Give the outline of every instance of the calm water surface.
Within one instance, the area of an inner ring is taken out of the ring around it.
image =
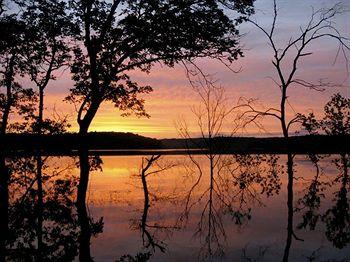
[[[96,261],[174,261],[281,261],[288,249],[288,261],[350,261],[350,215],[348,193],[350,182],[347,172],[349,164],[348,155],[316,156],[299,155],[294,157],[293,208],[293,232],[287,232],[288,209],[286,156],[258,155],[215,156],[211,161],[205,156],[185,156],[115,156],[89,157],[87,186],[85,190],[79,177],[84,168],[79,162],[79,157],[42,157],[42,166],[38,172],[38,157],[7,159],[6,164],[10,169],[8,229],[6,244],[6,260],[29,261],[63,261],[92,259]],[[290,247],[286,248],[287,233],[293,236]]]

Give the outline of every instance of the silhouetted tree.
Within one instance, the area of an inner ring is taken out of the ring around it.
[[[190,82],[194,90],[198,95],[200,102],[200,106],[192,108],[203,144],[196,146],[207,151],[204,157],[208,162],[208,181],[206,176],[205,167],[200,160],[189,153],[189,157],[193,166],[187,169],[197,177],[185,197],[184,212],[180,217],[180,221],[188,219],[191,209],[203,202],[204,206],[196,229],[195,235],[199,237],[202,244],[199,255],[200,260],[211,259],[216,256],[220,257],[224,256],[224,244],[226,240],[226,234],[223,219],[225,215],[231,217],[235,224],[242,225],[251,218],[251,206],[256,203],[261,204],[260,195],[265,194],[269,196],[280,191],[278,158],[274,156],[242,155],[226,156],[215,153],[218,148],[215,140],[223,133],[231,119],[232,135],[240,124],[234,121],[236,111],[241,105],[229,107],[223,88],[215,86],[214,82],[209,77],[199,72],[199,75],[191,74],[199,77],[194,79],[189,76]],[[179,132],[182,137],[187,139],[188,143],[197,144],[192,139],[189,128],[183,120],[178,125]],[[205,183],[204,189],[200,192],[198,197],[194,197],[194,190],[200,190],[201,183]],[[219,148],[224,151],[224,148]]]
[[[320,130],[324,132],[328,135],[345,135],[350,134],[350,100],[342,96],[338,93],[335,93],[324,107],[324,116],[321,120],[317,120],[315,116],[312,112],[307,115],[300,114],[300,117],[303,129],[312,135],[319,134]],[[298,201],[300,207],[297,208],[297,212],[307,208],[303,215],[303,219],[302,223],[298,225],[299,228],[308,226],[311,230],[315,229],[315,226],[322,216],[318,211],[321,203],[321,199],[325,197],[324,190],[332,184],[322,181],[321,177],[323,172],[319,165],[319,161],[324,157],[314,154],[310,154],[309,157],[316,169],[316,173],[314,178],[311,182],[309,187],[304,197]],[[337,164],[338,169],[342,170],[341,166],[346,167],[346,155],[342,154],[341,157],[342,165]],[[338,162],[341,160],[335,160]],[[343,196],[341,193],[339,196]]]
[[[44,119],[44,92],[50,81],[55,79],[54,73],[64,65],[68,65],[69,52],[67,36],[69,35],[71,26],[65,1],[55,1],[57,0],[41,1],[32,0],[30,1],[19,1],[22,12],[20,19],[26,26],[26,30],[30,32],[23,46],[23,54],[22,58],[25,69],[30,79],[38,90],[39,96],[38,102],[37,115],[33,112],[28,118],[32,121],[26,121],[16,127],[22,131],[33,132],[40,135],[44,133],[53,134],[63,132],[67,124],[65,119],[59,122],[49,119]],[[37,180],[38,206],[37,204],[38,226],[37,230],[38,238],[38,249],[42,251],[43,241],[42,229],[43,227],[43,192],[42,169],[44,164],[41,154],[36,155],[37,170]]]
[[[15,77],[22,76],[25,71],[23,67],[21,57],[27,33],[25,24],[22,23],[15,14],[10,13],[4,1],[0,1],[0,8],[1,12],[0,17],[0,27],[1,31],[0,42],[0,135],[4,135],[8,130],[10,114],[16,112],[20,114],[24,114],[31,110],[31,102],[34,95],[32,89],[24,89],[15,79]],[[0,213],[2,214],[0,220],[0,229],[2,233],[0,237],[0,261],[4,261],[5,247],[5,242],[8,235],[8,206],[9,202],[8,187],[10,172],[6,165],[5,158],[1,151],[0,158]]]
[[[2,33],[0,40],[0,134],[4,134],[8,131],[9,119],[10,114],[15,112],[20,114],[24,114],[31,110],[31,102],[35,93],[30,89],[24,89],[15,78],[18,77],[23,76],[26,72],[23,62],[23,58],[24,46],[28,38],[29,33],[25,24],[17,16],[7,11],[3,12],[0,18],[0,26]]]
[[[177,2],[165,0],[149,1],[141,1],[115,0],[110,3],[106,1],[70,1],[81,32],[74,37],[81,43],[74,48],[74,61],[71,69],[75,83],[67,100],[75,103],[79,103],[77,121],[80,128],[80,133],[86,133],[100,105],[105,101],[110,101],[119,109],[123,111],[133,111],[138,115],[147,115],[144,109],[143,100],[138,98],[138,94],[147,93],[153,90],[148,86],[141,86],[131,80],[129,74],[131,70],[139,69],[148,72],[155,63],[163,63],[172,67],[176,62],[190,60],[198,57],[227,58],[232,61],[242,54],[238,46],[238,32],[233,21],[228,18],[220,7],[220,2],[234,4],[235,9],[245,15],[251,12],[252,1],[183,1]],[[235,23],[242,23],[242,17],[238,18]]]
[[[325,105],[324,110],[324,115],[325,115],[320,124],[322,129],[324,130],[327,135],[350,135],[350,98],[344,97],[338,93],[337,93],[332,96],[330,101]]]
[[[335,195],[336,205],[327,211],[323,218],[326,223],[327,228],[326,233],[327,238],[338,248],[342,248],[350,242],[350,206],[348,198],[348,193],[350,182],[349,174],[348,174],[350,166],[350,155],[344,152],[340,154],[340,158],[333,161],[340,172],[340,175],[333,182],[340,182],[341,186],[339,190]],[[325,115],[320,124],[323,130],[329,135],[350,135],[350,99],[343,97],[338,93],[333,95],[330,101],[325,105],[324,110]]]
[[[193,194],[205,177],[204,168],[196,157],[190,154],[188,155],[195,168],[194,173],[198,175],[185,198],[185,206],[183,214],[180,218],[180,220],[188,219],[189,214],[193,206],[199,204],[204,198],[204,206],[197,226],[195,235],[199,237],[203,243],[199,255],[200,260],[210,259],[214,256],[220,257],[224,255],[224,250],[222,242],[226,237],[224,226],[222,220],[223,213],[222,208],[224,205],[220,198],[221,187],[218,183],[218,173],[224,168],[220,166],[222,156],[215,153],[216,146],[215,143],[215,137],[219,136],[223,130],[223,126],[230,117],[233,117],[235,107],[231,108],[227,107],[227,103],[223,87],[217,87],[211,79],[200,71],[198,73],[189,71],[188,78],[193,89],[199,97],[200,103],[197,107],[193,107],[192,111],[195,116],[199,133],[204,142],[203,146],[197,145],[198,147],[208,151],[205,155],[205,159],[209,161],[209,177],[208,186],[200,195],[197,199],[193,200]],[[192,139],[189,128],[185,121],[178,121],[178,130],[180,135],[190,143]],[[240,215],[245,216],[246,214],[239,213]]]
[[[295,38],[291,37],[285,46],[279,48],[276,38],[276,29],[278,22],[278,12],[276,0],[274,0],[274,12],[272,25],[270,29],[265,29],[257,21],[248,20],[266,36],[269,46],[272,48],[273,54],[272,62],[279,79],[273,79],[274,83],[279,87],[281,93],[280,98],[280,105],[277,109],[272,107],[265,110],[259,110],[249,101],[248,106],[248,110],[242,114],[247,117],[247,123],[254,123],[261,127],[261,124],[257,121],[264,116],[271,116],[278,120],[281,126],[281,130],[284,137],[288,139],[290,127],[301,120],[300,115],[296,114],[293,118],[287,120],[287,113],[288,91],[290,87],[299,85],[316,90],[322,90],[326,87],[335,86],[331,83],[321,80],[317,83],[308,81],[304,79],[298,79],[296,74],[300,69],[299,64],[304,58],[313,54],[313,52],[308,50],[314,43],[326,38],[334,39],[339,45],[339,49],[344,55],[347,63],[347,53],[350,49],[349,39],[341,35],[332,19],[346,12],[345,8],[340,4],[335,4],[333,7],[320,9],[312,12],[310,19],[305,27],[300,27],[300,33]],[[294,163],[292,154],[287,154],[288,194],[288,199],[287,203],[288,209],[288,215],[287,238],[283,261],[288,261],[289,252],[292,241],[292,236],[295,236],[293,226],[293,197]]]
[[[30,34],[26,40],[23,53],[23,63],[30,79],[38,90],[39,97],[37,114],[34,118],[31,126],[32,132],[40,133],[51,133],[53,125],[57,129],[57,124],[52,120],[48,119],[44,119],[44,95],[45,90],[51,81],[56,79],[55,72],[64,66],[68,66],[69,60],[69,46],[70,36],[75,31],[71,21],[72,17],[69,14],[66,1],[54,0],[36,1],[38,0],[31,0],[29,1],[19,1],[21,6],[22,12],[20,19],[26,26]]]

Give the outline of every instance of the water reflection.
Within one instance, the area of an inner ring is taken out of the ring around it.
[[[103,220],[102,216],[96,223],[93,218],[89,214],[86,199],[89,181],[90,172],[96,170],[102,170],[102,161],[99,156],[90,157],[87,151],[82,151],[79,156],[79,160],[80,174],[79,181],[77,189],[77,196],[76,205],[78,217],[78,221],[80,229],[79,238],[79,261],[93,261],[90,250],[91,241],[91,237],[95,236],[103,231]]]
[[[332,242],[335,247],[339,248],[343,248],[349,243],[350,239],[350,211],[349,206],[348,193],[350,182],[348,171],[350,166],[350,162],[349,155],[343,154],[338,158],[336,158],[333,162],[340,173],[335,177],[332,182],[333,186],[339,189],[333,193],[333,206],[326,211],[322,218],[326,225],[326,235],[328,240]]]
[[[231,223],[242,227],[251,217],[252,208],[256,205],[264,205],[261,199],[261,195],[271,196],[279,191],[280,187],[279,174],[280,168],[278,165],[276,156],[256,155],[239,155],[227,156],[210,154],[206,156],[207,160],[207,164],[194,156],[189,156],[191,163],[187,168],[190,172],[196,178],[185,198],[185,209],[180,219],[188,219],[191,210],[195,208],[200,211],[200,215],[198,219],[197,226],[194,233],[201,241],[201,247],[198,256],[199,260],[210,260],[213,258],[223,258],[225,254],[225,248],[227,239],[226,228],[224,221],[228,217]],[[200,183],[204,184],[204,187],[199,188]],[[196,196],[193,195],[196,190]],[[209,170],[205,170],[207,166]]]
[[[10,170],[8,184],[9,188],[9,192],[7,201],[8,205],[8,220],[4,251],[6,259],[10,261],[61,261],[72,260],[77,254],[77,217],[74,208],[75,189],[77,179],[73,176],[67,177],[62,175],[62,172],[67,171],[70,167],[68,166],[64,168],[52,165],[45,159],[38,160],[38,156],[29,158],[9,159],[6,163],[7,168]]]
[[[141,233],[142,242],[145,249],[150,250],[149,253],[153,254],[157,249],[162,252],[166,252],[166,245],[165,241],[159,239],[159,232],[166,232],[170,233],[172,230],[176,230],[180,228],[175,224],[171,225],[164,224],[157,221],[151,224],[149,221],[149,216],[150,208],[154,206],[154,202],[158,202],[171,201],[172,196],[166,195],[162,196],[156,192],[150,192],[150,189],[148,185],[148,177],[157,174],[163,173],[175,166],[175,164],[169,163],[165,163],[160,164],[159,161],[161,155],[154,155],[150,157],[142,158],[142,162],[140,172],[138,177],[142,183],[142,188],[144,196],[144,201],[142,213],[140,220],[134,220],[133,225],[133,229],[139,229]]]
[[[203,261],[224,260],[248,261],[271,260],[308,261],[319,258],[340,260],[349,259],[350,225],[350,209],[348,195],[350,180],[348,173],[350,159],[348,154],[327,156],[323,155],[296,156],[250,155],[181,156],[113,157],[92,157],[82,151],[79,158],[65,157],[50,157],[2,158],[0,164],[1,174],[1,233],[1,261],[111,261],[177,261],[186,259]],[[288,171],[293,168],[293,187],[288,182]]]

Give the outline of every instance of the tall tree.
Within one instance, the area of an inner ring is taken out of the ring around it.
[[[75,84],[66,100],[79,104],[77,120],[80,133],[86,133],[101,104],[105,101],[110,101],[120,110],[132,111],[139,115],[146,115],[143,100],[138,98],[137,94],[150,92],[152,88],[148,86],[141,86],[130,79],[129,72],[136,69],[148,72],[155,63],[159,62],[172,67],[177,62],[184,60],[190,60],[197,57],[227,58],[232,61],[242,54],[238,46],[238,32],[235,25],[243,21],[240,15],[234,22],[229,19],[221,8],[222,4],[232,4],[237,11],[241,12],[243,16],[252,12],[252,1],[209,1],[201,0],[179,1],[159,0],[145,1],[115,0],[111,3],[104,1],[87,0],[83,1],[70,1],[76,16],[76,22],[80,27],[80,32],[75,38],[81,43],[74,48],[74,62],[71,68]]]
[[[20,21],[16,15],[11,13],[5,3],[5,1],[0,1],[0,29],[1,33],[0,40],[0,135],[4,135],[9,130],[9,122],[11,113],[15,111],[20,114],[25,113],[30,109],[31,100],[34,96],[32,89],[24,89],[14,78],[23,75],[24,70],[21,58],[24,40],[27,35],[26,26]],[[0,225],[1,234],[0,241],[0,261],[5,260],[5,255],[6,251],[5,244],[8,233],[8,215],[9,197],[8,186],[10,175],[10,171],[7,166],[5,157],[1,151],[0,156],[0,214],[1,212]]]
[[[4,13],[0,19],[0,27],[3,34],[0,38],[0,119],[0,133],[4,134],[8,131],[10,114],[16,111],[20,114],[28,111],[29,107],[25,106],[30,103],[34,95],[33,91],[30,89],[24,89],[15,78],[25,75],[25,69],[22,58],[24,44],[28,34],[25,24],[14,15]]]
[[[257,22],[253,20],[249,20],[253,25],[261,31],[266,38],[269,45],[272,49],[272,63],[278,78],[273,80],[280,90],[280,102],[279,107],[272,107],[265,110],[257,110],[254,106],[248,105],[249,109],[243,114],[249,117],[246,123],[258,123],[257,120],[266,116],[273,117],[279,121],[282,133],[285,138],[289,138],[290,128],[293,124],[301,121],[300,114],[296,114],[289,120],[287,116],[288,94],[289,89],[293,86],[301,86],[316,90],[322,90],[327,87],[335,85],[321,80],[318,82],[311,82],[297,77],[297,72],[301,70],[301,61],[314,54],[312,47],[313,44],[327,38],[333,39],[338,45],[338,50],[344,54],[347,63],[347,54],[350,50],[350,43],[349,38],[344,37],[337,28],[334,19],[339,16],[345,13],[346,9],[339,3],[329,8],[322,8],[312,12],[311,16],[306,26],[300,28],[300,32],[295,38],[291,37],[284,46],[280,47],[276,35],[276,28],[278,25],[278,10],[276,0],[273,0],[273,17],[270,29],[266,29]],[[292,154],[287,154],[287,163],[288,183],[287,187],[288,193],[288,202],[287,200],[288,213],[287,238],[283,261],[288,261],[293,236],[298,239],[294,234],[293,217],[293,197],[294,163]]]
[[[45,133],[59,132],[60,128],[51,119],[44,119],[44,94],[45,90],[51,81],[56,79],[55,72],[64,66],[68,66],[70,56],[69,53],[69,46],[70,36],[74,29],[67,7],[66,1],[56,0],[32,0],[25,1],[20,5],[24,11],[21,18],[31,33],[26,42],[24,53],[24,63],[30,79],[34,84],[38,91],[39,95],[39,103],[37,112],[37,116],[34,116],[34,122],[31,127],[32,131],[40,134]]]

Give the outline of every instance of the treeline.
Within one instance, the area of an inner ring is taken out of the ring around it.
[[[24,134],[14,134],[0,135],[0,152],[8,154],[14,153],[18,154],[20,150],[29,153],[35,153],[40,152],[44,154],[58,154],[65,153],[69,154],[82,149],[89,150],[102,150],[106,151],[121,150],[125,151],[132,150],[141,150],[145,149],[154,150],[182,150],[183,154],[186,154],[187,150],[194,152],[206,152],[209,150],[207,138],[179,139],[158,139],[150,138],[130,133],[104,132],[94,132],[83,135],[72,133],[52,135]],[[281,154],[290,153],[303,154],[316,153],[320,154],[337,153],[346,153],[350,152],[350,135],[309,135],[307,136],[295,136],[287,138],[279,137],[258,138],[256,137],[216,137],[211,139],[211,153],[220,154],[258,153],[269,154]]]
[[[149,138],[130,133],[98,132],[92,132],[87,134],[67,133],[63,134],[49,135],[27,134],[14,134],[0,135],[0,151],[9,153],[14,152],[18,152],[18,150],[23,150],[31,152],[37,152],[41,151],[50,152],[71,152],[72,150],[87,149],[91,150],[96,149],[103,149],[107,150],[118,149],[159,149],[163,147],[160,140]]]
[[[248,153],[253,154],[257,153],[268,154],[284,154],[288,153],[305,154],[313,153],[324,154],[333,153],[350,152],[350,147],[348,146],[350,142],[350,135],[338,136],[316,135],[311,135],[309,136],[295,136],[287,138],[279,137],[258,138],[256,137],[216,137],[211,140],[212,146],[212,153],[219,154],[233,154]],[[190,140],[186,139],[161,139],[163,149],[207,149],[207,140],[202,138],[195,138]]]

